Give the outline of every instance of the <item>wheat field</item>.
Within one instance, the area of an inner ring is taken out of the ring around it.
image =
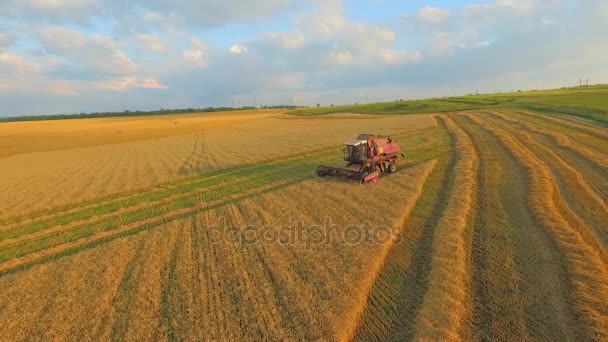
[[[193,340],[327,340],[332,341],[443,340],[608,340],[608,130],[581,121],[519,110],[493,109],[479,111],[418,115],[370,115],[338,114],[304,117],[269,111],[11,123],[0,124],[0,270],[0,340]],[[397,173],[382,177],[378,183],[363,185],[313,177],[318,164],[341,165],[342,143],[361,133],[391,135],[406,151]]]

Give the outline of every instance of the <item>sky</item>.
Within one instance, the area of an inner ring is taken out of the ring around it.
[[[348,104],[466,94],[549,88],[576,85],[581,78],[597,84],[608,81],[608,0],[461,0],[449,1],[387,0],[74,0],[1,0],[0,5],[0,116],[43,115],[49,114],[219,106],[284,105],[313,105]]]

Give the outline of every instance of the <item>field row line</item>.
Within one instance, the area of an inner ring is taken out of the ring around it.
[[[144,201],[146,197],[155,196],[163,192],[169,193],[172,189],[194,185],[198,183],[204,184],[214,180],[219,181],[209,184],[209,186],[214,186],[220,183],[226,184],[225,177],[232,176],[248,173],[258,169],[262,170],[280,165],[315,157],[337,149],[338,148],[334,146],[306,152],[286,158],[277,158],[275,162],[269,163],[260,163],[243,167],[238,167],[224,171],[213,171],[209,174],[200,176],[195,179],[190,179],[179,182],[174,182],[152,188],[143,192],[130,193],[123,196],[119,195],[106,200],[69,208],[65,210],[61,210],[50,214],[29,218],[0,226],[0,233],[8,231],[25,225],[29,225],[46,221],[63,216],[71,215],[88,210],[93,210],[114,204],[120,204],[120,202],[141,199]],[[409,132],[403,136],[408,136],[414,133]],[[238,181],[238,178],[229,181],[231,182]]]
[[[429,288],[425,294],[417,319],[416,339],[423,340],[444,340],[459,339],[464,318],[470,308],[468,293],[468,284],[470,276],[468,261],[470,252],[466,236],[467,224],[473,214],[475,207],[474,199],[476,187],[476,179],[478,164],[478,157],[472,142],[469,137],[463,130],[451,117],[441,117],[455,141],[455,149],[458,154],[453,170],[454,180],[454,187],[449,195],[446,208],[438,222],[433,243],[433,250],[428,283]]]
[[[185,177],[165,183],[156,185],[148,188],[132,190],[127,192],[88,200],[83,203],[78,203],[52,209],[48,209],[34,213],[23,214],[16,217],[1,220],[4,224],[0,227],[0,231],[4,230],[5,226],[17,223],[28,223],[36,220],[40,220],[60,214],[63,214],[86,208],[90,208],[136,197],[163,191],[168,189],[198,183],[196,182],[207,181],[235,174],[249,171],[253,169],[271,166],[295,160],[308,158],[332,151],[337,150],[339,146],[332,146],[309,151],[283,158],[273,158],[267,161],[253,164],[212,171],[192,177]]]
[[[607,172],[608,172],[608,156],[596,150],[571,141],[571,139],[565,135],[557,132],[544,129],[534,124],[514,119],[505,114],[497,112],[489,112],[489,114],[499,117],[502,119],[519,125],[523,128],[550,138],[559,146],[567,149],[581,156],[590,162]]]
[[[358,329],[361,324],[363,315],[367,307],[370,295],[377,278],[384,268],[386,261],[399,237],[401,231],[405,226],[409,216],[423,192],[427,180],[437,164],[437,158],[425,163],[422,169],[419,183],[417,183],[412,196],[403,209],[400,216],[395,220],[397,229],[391,233],[391,238],[382,248],[366,280],[360,286],[360,290],[358,294],[357,303],[355,307],[349,314],[350,319],[345,319],[346,322],[350,322],[346,327],[344,334],[340,340],[345,340],[352,341],[355,336]]]
[[[575,303],[581,316],[586,320],[594,338],[601,340],[608,340],[608,267],[600,252],[583,235],[578,227],[573,226],[560,211],[569,209],[561,196],[554,177],[547,169],[544,163],[508,132],[501,128],[475,115],[467,115],[474,123],[482,126],[495,135],[520,163],[526,171],[530,186],[529,204],[536,220],[552,235],[567,260],[567,268],[572,277],[571,284],[577,291],[574,295],[578,298]]]
[[[297,179],[286,179],[244,192],[224,197],[224,198],[211,202],[200,204],[194,207],[175,210],[165,213],[161,216],[157,216],[122,226],[118,228],[106,231],[102,231],[73,241],[60,244],[32,253],[0,263],[0,275],[30,264],[46,260],[55,256],[65,255],[71,251],[77,251],[102,242],[106,242],[118,237],[130,235],[141,231],[146,230],[183,218],[187,217],[193,214],[223,206],[230,203],[266,193],[295,183],[301,180]]]
[[[530,146],[534,146],[542,151],[543,154],[550,157],[564,170],[571,176],[569,177],[576,182],[587,196],[593,200],[603,211],[607,218],[608,216],[608,203],[593,187],[582,173],[576,168],[555,153],[549,146],[545,146],[534,139],[528,132],[536,132],[525,126],[519,126],[524,128],[525,131],[515,130],[518,137],[526,142]],[[508,119],[508,117],[503,114],[495,113],[489,113],[505,123],[516,123]]]
[[[43,215],[7,224],[0,226],[0,232],[6,231],[25,224],[29,224],[47,220],[58,216],[65,215],[84,210],[92,209],[133,199],[142,198],[163,192],[167,192],[173,189],[197,184],[198,183],[204,183],[215,180],[219,181],[208,186],[214,186],[220,183],[226,183],[224,178],[249,172],[259,169],[271,168],[277,165],[286,164],[292,161],[304,160],[327,152],[328,151],[320,151],[310,155],[300,156],[293,158],[289,158],[269,164],[262,163],[233,169],[223,172],[213,171],[210,176],[199,176],[197,179],[171,183],[160,186],[156,186],[151,189],[140,192],[129,193],[129,194],[108,199],[81,206],[72,207],[66,210],[62,210],[47,215]]]
[[[271,170],[258,174],[235,179],[229,182],[216,184],[212,186],[201,188],[181,194],[177,194],[166,197],[159,200],[146,202],[145,201],[101,215],[91,217],[81,220],[73,221],[64,225],[54,225],[47,228],[37,229],[18,236],[16,238],[0,239],[0,248],[5,247],[52,234],[61,230],[67,230],[84,225],[103,221],[118,215],[122,215],[132,213],[145,208],[156,207],[169,202],[210,192],[219,189],[223,189],[230,185],[260,179],[269,176],[281,174],[297,169],[302,166],[297,164],[281,169]]]
[[[471,234],[471,282],[472,318],[476,336],[492,336],[498,340],[524,339],[527,335],[523,304],[519,281],[523,276],[517,266],[518,253],[514,236],[518,234],[509,219],[509,214],[502,199],[504,195],[502,186],[509,181],[507,177],[514,177],[504,168],[510,165],[500,162],[500,146],[487,132],[461,115],[454,118],[466,132],[472,142],[479,159],[476,180],[476,207]],[[504,317],[504,313],[516,313]],[[507,191],[518,191],[512,187]]]
[[[578,131],[604,140],[608,139],[608,131],[591,125],[582,123],[574,119],[563,117],[558,117],[550,115],[544,115],[528,111],[519,110],[514,112],[516,112],[521,114],[538,118],[547,121],[554,123],[563,127],[572,128],[576,129]]]

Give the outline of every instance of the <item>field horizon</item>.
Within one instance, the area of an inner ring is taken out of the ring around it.
[[[608,84],[595,84],[593,85],[555,88],[539,90],[535,89],[513,92],[470,94],[466,95],[413,99],[350,105],[325,105],[318,108],[310,107],[281,106],[257,108],[247,106],[239,108],[220,107],[216,108],[210,107],[200,111],[190,108],[182,110],[177,110],[166,109],[154,111],[131,111],[99,113],[63,114],[59,115],[55,114],[26,116],[0,117],[0,123],[6,122],[69,120],[95,119],[104,118],[155,117],[169,117],[177,115],[208,115],[256,111],[283,112],[301,116],[350,113],[355,114],[380,114],[387,115],[440,113],[471,110],[510,108],[528,110],[548,114],[557,114],[578,117],[608,128],[608,112],[605,108],[608,104],[604,98],[608,98]]]

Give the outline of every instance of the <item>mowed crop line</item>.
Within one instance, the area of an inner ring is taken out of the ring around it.
[[[569,150],[579,155],[600,168],[605,172],[608,172],[608,156],[601,152],[578,143],[573,142],[570,138],[563,134],[558,132],[552,131],[542,128],[537,125],[519,120],[514,119],[505,114],[497,112],[490,112],[490,114],[501,118],[512,123],[518,124],[525,129],[549,137],[559,146]]]
[[[153,202],[138,203],[129,209],[120,209],[105,216],[94,217],[88,220],[47,227],[45,231],[34,232],[28,231],[20,238],[1,241],[0,262],[8,263],[2,269],[9,270],[15,268],[11,262],[12,259],[25,261],[15,261],[17,267],[38,259],[39,254],[43,257],[56,254],[56,250],[63,250],[57,246],[68,246],[75,242],[78,247],[81,240],[86,244],[90,243],[88,239],[99,235],[101,240],[108,240],[109,236],[121,235],[130,230],[140,231],[139,227],[148,223],[152,220],[158,219],[162,220],[174,213],[178,216],[183,216],[182,211],[194,207],[202,210],[209,206],[214,207],[218,205],[216,201],[224,197],[238,193],[252,191],[269,182],[279,184],[290,179],[296,182],[310,177],[310,172],[320,159],[314,157],[301,158],[295,162],[283,164],[282,167],[267,167],[263,169],[269,171],[231,182],[172,196]],[[134,229],[124,229],[135,225]],[[201,198],[200,194],[205,196],[210,198]],[[105,232],[116,232],[109,235]]]
[[[257,173],[250,174],[255,169],[249,169],[245,172],[238,174],[232,174],[233,177],[227,176],[223,177],[216,182],[209,183],[207,179],[203,179],[198,182],[172,187],[163,192],[156,192],[132,198],[126,202],[121,202],[116,205],[107,204],[96,208],[98,212],[91,212],[90,208],[79,213],[73,212],[67,216],[58,216],[45,221],[39,221],[28,224],[18,224],[11,230],[0,231],[0,241],[10,239],[15,239],[22,235],[33,233],[62,225],[65,228],[75,225],[102,220],[110,217],[114,215],[127,213],[141,208],[143,205],[152,206],[190,196],[199,194],[261,178],[274,176],[283,172],[290,172],[298,167],[313,166],[312,161],[306,160],[302,160],[292,163],[287,163],[273,167],[269,167],[264,165],[260,166],[256,169]]]
[[[187,187],[196,185],[203,186],[213,186],[217,184],[230,182],[235,180],[226,181],[227,177],[250,173],[262,169],[271,169],[279,165],[294,161],[316,157],[333,152],[338,150],[338,146],[333,146],[313,150],[297,154],[289,157],[281,158],[274,158],[266,162],[238,167],[231,169],[214,171],[204,174],[193,179],[189,177],[180,181],[168,183],[148,189],[133,191],[126,194],[104,197],[97,200],[89,200],[93,203],[74,206],[70,206],[64,209],[57,209],[57,211],[50,214],[41,214],[49,211],[47,209],[37,216],[22,219],[22,216],[13,219],[14,222],[0,226],[0,233],[8,231],[20,227],[54,219],[63,216],[67,219],[80,212],[82,214],[86,211],[94,211],[79,219],[95,216],[100,214],[94,212],[96,208],[100,208],[111,205],[120,205],[121,208],[127,208],[133,204],[124,205],[122,202],[142,202],[151,197],[161,197],[170,195],[164,195],[161,193],[170,193],[174,188]],[[430,132],[429,128],[421,131],[402,133],[399,137],[405,137],[414,135],[424,131]]]
[[[190,185],[202,182],[207,182],[219,178],[221,182],[227,176],[238,174],[287,162],[305,158],[312,158],[320,155],[338,151],[340,147],[338,144],[333,146],[314,149],[283,157],[274,157],[255,164],[246,165],[211,171],[194,177],[187,177],[154,186],[149,188],[132,190],[128,192],[87,200],[83,202],[25,214],[0,220],[0,233],[14,228],[24,224],[30,224],[51,219],[58,216],[71,214],[79,211],[88,210],[103,206],[130,200],[134,198],[149,196],[178,187]],[[396,137],[404,138],[432,132],[433,128],[425,128],[412,131],[408,131],[397,134]]]
[[[145,229],[150,229],[159,225],[168,223],[191,215],[200,212],[223,206],[230,203],[278,189],[296,183],[300,179],[289,179],[280,181],[260,187],[238,194],[228,196],[222,199],[207,203],[204,203],[192,208],[184,208],[167,212],[162,215],[149,218],[125,225],[122,225],[117,228],[106,231],[102,231],[70,242],[58,244],[48,248],[35,252],[29,253],[22,257],[14,258],[0,264],[0,274],[4,273],[31,263],[81,248],[114,238],[118,236],[125,235]]]
[[[575,227],[561,214],[561,210],[567,206],[556,187],[553,176],[542,162],[520,142],[509,133],[493,124],[474,115],[467,115],[473,122],[485,128],[497,137],[521,164],[527,172],[530,188],[529,204],[534,214],[534,219],[551,233],[565,257],[573,288],[576,289],[576,303],[579,314],[585,319],[592,337],[601,340],[608,340],[608,267],[597,246],[588,243],[579,230]]]
[[[432,246],[436,223],[446,207],[447,198],[452,188],[452,173],[456,155],[454,151],[456,142],[449,134],[444,122],[436,115],[434,119],[438,130],[435,152],[430,151],[438,161],[435,168],[426,181],[423,193],[418,199],[404,226],[400,231],[400,235],[387,258],[381,272],[376,279],[354,339],[355,341],[384,340],[412,340],[415,332],[415,320],[418,314],[427,285],[429,266],[432,256]]]
[[[70,229],[60,228],[54,229],[53,234],[43,234],[35,239],[25,238],[0,250],[0,262],[20,257],[26,254],[49,248],[60,243],[71,241],[103,231],[117,229],[123,226],[161,216],[166,213],[199,206],[205,203],[209,203],[226,198],[232,195],[254,190],[260,187],[285,180],[301,180],[310,177],[307,171],[313,165],[296,165],[279,173],[253,179],[248,182],[237,183],[230,187],[219,187],[217,192],[208,191],[153,206],[145,206],[139,210],[132,212],[121,212],[110,218],[92,223],[81,224]]]
[[[565,169],[582,185],[585,192],[607,211],[608,209],[608,203],[602,198],[600,193],[596,192],[591,184],[587,180],[585,176],[574,166],[566,160],[562,158],[549,146],[540,142],[528,133],[537,133],[542,135],[551,137],[553,132],[549,132],[533,125],[520,122],[512,119],[506,114],[493,112],[489,112],[488,114],[501,122],[503,126],[514,125],[524,130],[514,130],[519,137],[542,150],[544,154],[551,156],[553,160]],[[566,148],[572,152],[593,164],[597,166],[597,163],[582,154],[575,148]],[[608,156],[603,156],[601,152],[597,151],[598,159],[606,160],[608,166]],[[565,136],[560,134],[562,138],[570,140]],[[499,124],[498,121],[493,120],[494,123]],[[557,142],[556,136],[553,140]]]
[[[476,189],[476,177],[478,165],[478,158],[473,145],[467,134],[449,117],[442,117],[448,129],[455,139],[457,157],[454,167],[454,188],[448,199],[447,206],[437,225],[433,243],[433,251],[428,282],[429,287],[426,293],[417,318],[417,329],[415,339],[422,340],[457,340],[463,338],[460,334],[463,320],[470,309],[468,285],[470,276],[468,261],[470,254],[470,247],[466,239],[466,227],[473,214],[475,206],[473,201]]]
[[[523,307],[519,285],[520,274],[517,266],[514,236],[517,233],[509,220],[509,214],[500,199],[505,194],[501,193],[502,182],[506,179],[505,162],[501,161],[496,149],[495,142],[475,128],[481,128],[463,119],[462,115],[454,119],[459,123],[471,140],[478,156],[478,170],[476,178],[476,201],[477,205],[472,234],[471,261],[471,276],[473,319],[477,337],[481,339],[490,337],[500,340],[522,340],[526,337]]]
[[[594,136],[601,139],[608,140],[608,131],[588,124],[585,124],[577,120],[564,117],[559,117],[548,115],[544,115],[532,112],[518,110],[517,113],[518,113],[554,123],[563,127],[573,128],[580,132]]]
[[[162,196],[162,193],[169,193],[174,189],[182,187],[197,186],[203,186],[207,183],[211,183],[206,186],[214,186],[222,183],[227,184],[226,178],[232,176],[238,176],[242,174],[247,174],[256,170],[271,169],[281,164],[285,164],[291,161],[310,158],[327,153],[330,150],[337,150],[337,146],[317,151],[309,154],[296,156],[276,161],[272,163],[262,163],[240,167],[234,169],[213,171],[200,176],[195,179],[188,178],[180,182],[173,182],[160,186],[156,186],[151,189],[140,190],[116,197],[102,198],[92,203],[79,206],[72,207],[49,214],[21,220],[0,226],[0,233],[4,232],[23,225],[36,223],[55,218],[60,216],[73,214],[80,211],[89,210],[113,204],[140,199],[144,199],[151,196]],[[235,181],[234,178],[229,181]]]
[[[434,169],[437,164],[437,160],[433,159],[422,166],[420,173],[416,178],[420,178],[420,182],[416,184],[410,201],[406,203],[401,214],[396,220],[396,224],[397,230],[393,231],[389,240],[382,248],[379,253],[376,263],[372,267],[367,279],[363,284],[359,284],[360,288],[358,295],[357,303],[353,310],[348,315],[349,319],[344,320],[348,323],[343,335],[339,340],[349,341],[353,340],[359,326],[360,326],[362,317],[367,307],[370,293],[378,276],[383,269],[388,256],[392,250],[399,235],[400,230],[404,227],[409,216],[417,201],[422,194],[427,179]]]
[[[560,177],[564,179],[564,183],[569,184],[569,188],[575,188],[577,190],[577,200],[585,204],[587,210],[593,209],[593,212],[587,212],[586,220],[576,220],[575,226],[579,226],[579,230],[584,229],[591,231],[586,222],[590,219],[604,222],[608,222],[608,204],[597,190],[577,168],[573,166],[564,159],[559,157],[549,146],[545,146],[534,139],[531,135],[524,131],[518,130],[513,130],[519,139],[530,147],[537,151],[536,156],[540,158],[546,158],[551,160],[551,164],[557,169]],[[604,227],[604,230],[597,232],[605,243],[607,240],[606,235],[608,232],[608,227]],[[504,123],[501,127],[508,126],[511,121],[502,119],[502,116],[495,116]],[[606,259],[606,251],[600,249]],[[493,120],[494,123],[498,123]]]
[[[289,167],[279,168],[253,175],[232,179],[225,183],[221,183],[187,192],[168,196],[156,201],[143,201],[127,207],[122,207],[118,210],[101,215],[97,215],[86,219],[72,221],[67,224],[51,225],[49,227],[37,229],[28,229],[24,227],[26,232],[14,238],[8,238],[0,239],[0,248],[20,243],[38,238],[55,233],[61,230],[67,230],[84,225],[87,225],[106,220],[117,215],[123,215],[135,212],[144,208],[155,207],[177,200],[202,194],[218,190],[230,189],[229,186],[236,184],[242,183],[292,171],[301,167],[301,164]]]

